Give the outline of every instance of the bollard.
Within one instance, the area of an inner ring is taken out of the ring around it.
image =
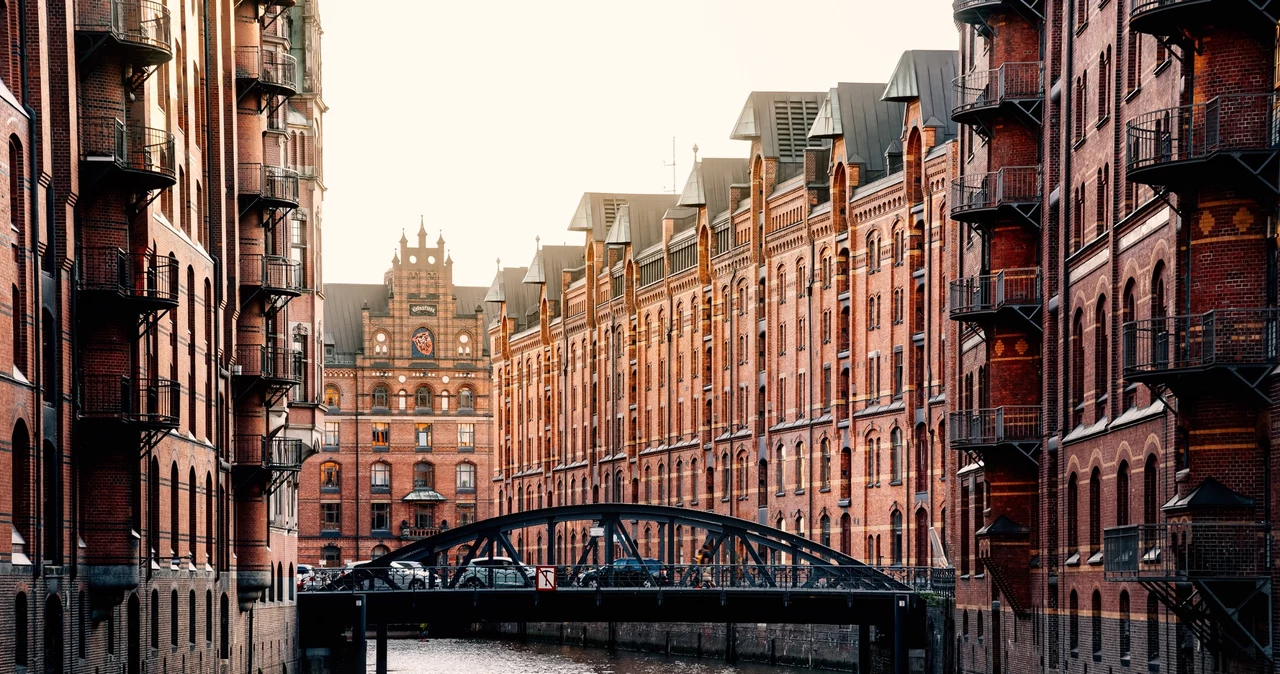
[[[386,623],[378,623],[376,627],[375,664],[376,674],[387,674],[388,670],[387,655],[387,647],[388,629]]]

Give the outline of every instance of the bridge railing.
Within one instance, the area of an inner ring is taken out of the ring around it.
[[[305,592],[426,592],[453,590],[490,590],[535,589],[538,569],[552,569],[557,590],[589,591],[618,588],[691,591],[731,588],[748,589],[821,591],[902,591],[902,584],[916,590],[948,594],[954,594],[954,570],[917,567],[876,567],[856,565],[762,564],[667,564],[651,561],[642,565],[629,560],[615,565],[593,564],[542,566],[508,564],[497,566],[433,566],[410,569],[393,567],[318,570],[311,576],[298,579],[298,590]]]

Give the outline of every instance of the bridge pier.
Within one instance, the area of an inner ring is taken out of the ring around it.
[[[387,652],[388,628],[386,622],[379,622],[376,627],[376,649],[375,662],[376,674],[387,674],[388,670],[388,659]]]
[[[352,669],[356,672],[367,672],[366,603],[366,596],[362,594],[355,594],[354,601],[352,627],[352,653],[353,658]]]
[[[613,622],[609,622],[607,625],[607,650],[611,653],[616,652],[617,648],[617,624]]]
[[[860,624],[858,627],[858,663],[857,670],[858,674],[870,674],[871,670],[871,648],[870,627],[866,624]]]
[[[903,594],[896,594],[894,604],[893,653],[893,674],[908,674],[909,670],[908,650],[907,646],[908,634],[909,606],[910,596]]]
[[[737,660],[737,654],[736,623],[726,623],[724,659],[727,664],[734,664]]]

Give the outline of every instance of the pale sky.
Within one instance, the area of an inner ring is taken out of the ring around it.
[[[442,230],[454,262],[455,283],[489,286],[500,257],[504,266],[527,266],[540,234],[543,244],[582,243],[582,234],[565,230],[583,191],[659,192],[672,190],[672,137],[676,145],[676,190],[684,186],[696,142],[700,157],[746,157],[749,144],[727,138],[750,90],[825,91],[839,82],[885,82],[905,49],[954,49],[959,43],[949,0],[844,0],[801,2],[782,0],[642,0],[445,2],[433,0],[322,0],[325,120],[324,272],[326,282],[380,282],[404,229],[412,243],[422,214],[432,243]]]

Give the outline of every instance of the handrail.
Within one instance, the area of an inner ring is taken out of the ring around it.
[[[993,445],[1008,442],[1034,442],[1042,439],[1042,408],[1029,405],[955,411],[949,414],[948,432],[953,446]]]
[[[953,280],[950,285],[950,311],[953,316],[977,312],[998,310],[1007,306],[1037,305],[1041,303],[1041,274],[1039,268],[1004,269],[994,274],[974,276]]]
[[[130,254],[117,247],[88,247],[82,249],[77,258],[80,269],[80,286],[81,290],[113,292],[123,297],[177,302],[178,297],[178,266],[176,260],[167,256],[154,256],[150,254]]]
[[[81,122],[81,149],[82,159],[89,161],[108,159],[124,169],[162,174],[171,177],[176,176],[175,151],[175,137],[165,130],[144,126],[115,117],[82,117]]]
[[[1151,111],[1136,117],[1126,125],[1126,162],[1129,171],[1167,163],[1203,159],[1222,151],[1262,151],[1280,149],[1280,127],[1276,107],[1280,100],[1275,93],[1222,95],[1200,103]]]
[[[1219,309],[1196,315],[1158,317],[1133,321],[1124,324],[1122,345],[1124,370],[1126,375],[1183,369],[1247,365],[1270,366],[1280,363],[1280,349],[1277,329],[1280,324],[1280,309],[1262,308],[1258,309]]]
[[[172,54],[172,42],[170,13],[165,4],[156,0],[78,0],[76,7],[76,30],[84,32],[108,33],[120,41],[146,46]]]
[[[1013,166],[1002,168],[994,172],[965,174],[952,180],[952,213],[962,213],[970,210],[989,209],[1011,204],[1039,203],[1042,199],[1041,187],[1042,187],[1040,166]]]
[[[1021,100],[1042,98],[1044,94],[1043,67],[1042,62],[1008,62],[995,69],[989,70],[975,70],[953,79],[953,85],[957,94],[957,101],[952,115],[973,109],[998,105],[1009,100]]]

